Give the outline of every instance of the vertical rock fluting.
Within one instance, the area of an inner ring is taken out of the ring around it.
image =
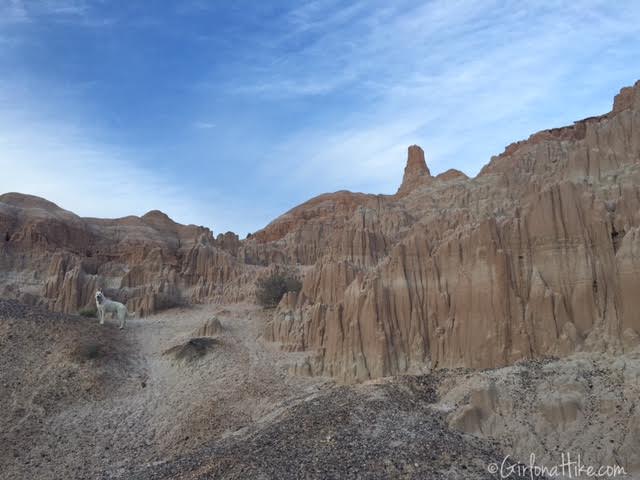
[[[640,82],[632,88],[622,90],[611,113],[579,122],[570,127],[541,132],[508,147],[471,180],[456,172],[436,177],[430,175],[421,149],[411,146],[402,185],[395,196],[381,198],[372,234],[386,239],[386,246],[372,262],[354,265],[347,276],[345,264],[359,255],[348,249],[334,250],[317,259],[294,305],[284,302],[275,316],[267,336],[294,349],[310,351],[311,358],[304,364],[308,373],[332,375],[348,381],[418,370],[431,366],[495,367],[509,364],[520,359],[548,355],[562,355],[579,349],[622,350],[637,345],[640,331],[638,292],[640,288],[640,202]],[[395,211],[404,211],[411,217],[399,228],[385,229],[387,215]]]
[[[296,269],[304,278],[300,294],[287,294],[266,329],[266,338],[280,343],[284,349],[309,353],[295,370],[306,374],[324,374],[351,381],[442,366],[497,367],[530,357],[564,354],[581,349],[622,350],[636,347],[640,339],[640,138],[640,82],[616,95],[612,113],[575,122],[572,126],[542,131],[507,147],[472,180],[454,169],[432,177],[420,146],[410,146],[402,183],[396,195],[372,195],[343,191],[318,196],[284,214],[243,242],[230,232],[216,237],[206,228],[179,225],[160,212],[114,220],[83,219],[40,198],[17,194],[0,195],[0,294],[70,313],[92,303],[93,289],[101,286],[128,303],[129,308],[145,314],[183,302],[247,300],[257,276],[277,267]]]
[[[162,212],[152,211],[141,217],[127,217],[115,220],[85,219],[61,209],[51,202],[33,196],[11,193],[0,196],[0,229],[6,233],[0,247],[0,295],[46,306],[52,310],[72,313],[94,304],[95,289],[101,287],[110,296],[127,304],[129,309],[143,315],[183,303],[223,299],[226,290],[233,301],[242,298],[244,285],[250,281],[241,274],[242,269],[236,257],[240,242],[236,236],[229,232],[215,239],[207,228],[177,224]],[[230,285],[237,288],[228,293]]]

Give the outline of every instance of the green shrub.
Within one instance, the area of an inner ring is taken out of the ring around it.
[[[94,307],[86,307],[79,310],[78,314],[84,317],[93,318],[97,317],[97,309]]]
[[[293,275],[289,273],[279,272],[275,272],[267,276],[259,279],[256,284],[256,298],[259,304],[266,308],[271,308],[277,306],[280,301],[287,292],[299,292],[302,286],[301,282]]]

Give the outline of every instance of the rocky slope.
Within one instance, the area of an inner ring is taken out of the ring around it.
[[[160,212],[114,220],[82,219],[44,200],[17,194],[0,195],[0,232],[4,232],[4,242],[0,242],[0,294],[70,313],[92,302],[93,289],[99,285],[143,315],[180,302],[231,301],[249,297],[255,276],[279,264],[295,268],[304,276],[302,292],[284,298],[265,334],[288,351],[308,352],[294,369],[302,374],[327,375],[350,381],[439,367],[493,367],[511,364],[519,359],[565,354],[581,350],[624,352],[639,344],[638,291],[640,284],[640,82],[619,92],[610,114],[578,121],[572,126],[543,131],[507,147],[472,180],[454,169],[432,177],[420,147],[410,147],[402,184],[395,195],[371,195],[344,191],[322,195],[294,208],[243,242],[231,233],[215,238],[208,228],[178,225]]]
[[[514,366],[478,372],[457,373],[444,376],[440,388],[439,407],[447,413],[448,424],[455,429],[482,437],[495,439],[502,449],[525,464],[533,453],[540,465],[552,465],[557,464],[563,454],[571,453],[575,461],[578,453],[589,464],[601,466],[619,464],[635,479],[640,471],[640,413],[637,408],[637,399],[640,394],[640,348],[627,354],[612,356],[604,354],[584,353],[574,354],[564,359],[520,362]]]
[[[537,456],[536,464],[550,467],[560,462],[562,453],[580,454],[588,466],[621,465],[632,479],[640,473],[640,436],[637,399],[640,394],[640,348],[623,355],[579,353],[560,360],[528,361],[496,370],[440,369],[427,375],[390,377],[353,385],[337,385],[329,379],[287,375],[288,365],[300,354],[283,352],[260,337],[266,313],[251,305],[207,305],[173,309],[144,318],[131,320],[122,332],[112,320],[101,326],[93,319],[51,312],[0,299],[0,445],[0,477],[15,479],[246,479],[348,478],[357,479],[481,479],[500,478],[490,467],[510,455],[510,463],[528,463],[531,452]],[[174,353],[209,339],[207,351],[185,357]],[[508,478],[533,478],[527,473]]]
[[[579,454],[582,465],[600,469],[622,467],[621,478],[637,478],[640,468],[640,434],[636,401],[639,391],[640,358],[636,352],[614,358],[601,355],[581,354],[560,360],[522,362],[515,366],[478,372],[465,369],[443,370],[427,375],[392,377],[359,385],[342,386],[315,393],[256,426],[255,430],[205,445],[189,454],[157,465],[141,465],[132,469],[131,478],[168,478],[195,479],[220,478],[397,478],[414,479],[544,478],[522,468],[533,465],[550,469],[566,460],[576,462]],[[576,466],[567,464],[564,478],[587,477],[575,473]],[[492,465],[501,465],[506,458],[502,472],[492,469]],[[510,470],[509,465],[519,465],[519,469]]]

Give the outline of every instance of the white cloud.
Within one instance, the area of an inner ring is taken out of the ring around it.
[[[199,129],[203,129],[207,130],[208,129],[212,129],[216,127],[216,124],[211,122],[203,121],[197,121],[193,123],[194,128]]]
[[[281,99],[336,94],[351,89],[345,101],[344,114],[334,122],[300,129],[278,148],[273,159],[282,158],[291,184],[333,189],[348,187],[387,192],[394,191],[401,177],[406,145],[416,142],[425,148],[432,171],[439,172],[455,166],[474,176],[492,154],[496,154],[510,142],[522,139],[535,131],[606,111],[592,110],[610,102],[608,97],[594,103],[595,94],[626,75],[637,75],[637,69],[623,59],[638,51],[635,37],[640,19],[640,5],[629,1],[616,4],[595,0],[578,4],[533,5],[527,2],[437,1],[422,4],[399,2],[384,6],[368,2],[351,4],[343,8],[331,0],[318,0],[288,13],[286,33],[269,44],[273,54],[260,53],[250,59],[252,74],[243,77],[232,90],[252,95]],[[562,98],[578,94],[581,99]],[[276,56],[284,48],[285,56]]]
[[[141,214],[164,205],[170,206],[168,214],[188,221],[196,221],[199,212],[193,208],[192,202],[174,186],[161,177],[126,160],[122,154],[100,145],[92,145],[71,130],[58,127],[44,127],[35,123],[19,129],[7,124],[4,118],[0,122],[3,134],[0,144],[0,166],[4,174],[0,177],[0,192],[17,191],[42,196],[81,215],[90,216],[118,217],[130,214]]]
[[[0,26],[40,22],[51,22],[82,27],[95,28],[111,26],[115,23],[114,19],[96,15],[93,10],[96,5],[86,0],[39,0],[35,1],[15,0],[0,0]]]
[[[189,190],[174,181],[175,173],[158,168],[139,166],[142,155],[138,152],[126,150],[91,140],[89,132],[60,117],[53,122],[45,111],[36,112],[25,107],[26,102],[21,102],[21,108],[0,109],[0,194],[12,191],[41,196],[81,216],[115,218],[131,215],[142,215],[150,210],[161,209],[177,222],[209,226],[216,234],[233,227],[243,233],[253,231],[262,226],[261,222],[239,206],[235,208],[224,208],[223,202],[217,201],[215,188],[209,190],[206,196]],[[5,104],[8,96],[5,89],[4,99],[0,97],[0,104]]]
[[[0,4],[0,25],[4,23],[10,24],[11,23],[20,23],[29,21],[28,13],[22,0],[9,0]]]
[[[231,113],[205,108],[186,113],[185,127],[200,130],[196,143],[213,137],[237,118],[245,119],[247,105],[278,109],[281,102],[296,106],[282,115],[267,113],[259,118],[284,118],[282,129],[288,129],[286,141],[276,144],[248,120],[246,138],[258,137],[255,149],[264,152],[263,164],[246,173],[256,184],[273,186],[275,202],[343,188],[391,194],[400,183],[407,145],[417,143],[424,146],[430,168],[434,174],[454,166],[472,175],[508,143],[525,137],[539,129],[556,126],[605,111],[615,91],[609,90],[635,80],[640,53],[636,38],[640,15],[640,3],[591,0],[574,4],[539,4],[477,0],[416,2],[411,0],[352,2],[347,6],[336,0],[314,0],[285,13],[258,32],[247,32],[241,24],[235,32],[243,37],[224,39],[233,47],[233,60],[207,78],[193,78],[200,106],[228,94],[246,96]],[[153,168],[140,167],[140,152],[119,149],[99,141],[86,129],[74,127],[74,99],[69,99],[58,114],[47,113],[29,89],[29,82],[12,81],[6,76],[0,80],[0,165],[6,173],[0,176],[0,191],[16,190],[41,195],[85,216],[120,216],[160,208],[179,221],[234,228],[243,232],[257,229],[271,220],[260,215],[273,208],[261,201],[258,214],[255,199],[226,198],[178,185],[172,175]],[[31,3],[14,0],[0,4],[0,25],[46,19],[90,25],[105,22],[86,2],[70,0]],[[207,11],[211,5],[197,0],[188,4],[191,9]],[[14,102],[11,112],[6,107],[7,99],[28,98],[30,102]],[[221,159],[226,156],[211,146]],[[62,86],[52,92],[61,96]],[[0,47],[5,41],[0,29]]]

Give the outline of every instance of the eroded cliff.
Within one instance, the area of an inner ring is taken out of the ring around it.
[[[242,278],[235,253],[240,242],[234,234],[220,235],[216,240],[210,230],[203,227],[178,225],[162,212],[152,211],[141,217],[127,217],[113,220],[82,218],[38,197],[14,193],[0,195],[0,231],[3,237],[0,246],[0,293],[3,297],[16,298],[30,304],[41,304],[55,311],[74,312],[94,304],[95,288],[104,288],[108,295],[126,303],[130,310],[143,315],[185,302],[195,302],[223,297],[227,292],[231,299],[242,296],[242,288],[237,288],[232,292],[224,291],[234,279]]]
[[[290,350],[311,351],[310,357],[298,368],[302,372],[331,375],[350,381],[441,366],[493,367],[507,365],[523,358],[559,355],[582,349],[623,351],[637,344],[640,322],[636,293],[640,287],[638,231],[640,199],[640,82],[617,95],[612,113],[576,122],[573,126],[540,132],[523,141],[510,145],[472,180],[454,170],[432,178],[419,147],[411,146],[402,185],[395,196],[367,197],[366,201],[352,202],[350,210],[340,203],[331,209],[328,195],[322,212],[311,209],[296,212],[299,222],[275,220],[256,240],[277,230],[283,255],[307,232],[310,224],[318,224],[339,212],[349,212],[341,223],[339,238],[324,254],[297,261],[312,263],[299,296],[284,298],[267,335]]]
[[[235,301],[249,298],[256,276],[280,264],[297,269],[304,278],[301,293],[286,295],[266,329],[266,336],[288,350],[309,353],[295,368],[300,374],[329,375],[349,381],[438,367],[491,367],[507,365],[523,358],[560,355],[583,349],[623,351],[639,343],[640,231],[640,82],[620,92],[610,113],[532,135],[529,139],[510,145],[473,179],[454,169],[432,177],[420,147],[411,145],[401,186],[395,195],[373,195],[343,191],[320,196],[292,209],[243,242],[231,232],[216,238],[208,228],[178,225],[161,212],[113,220],[81,218],[39,198],[16,194],[0,195],[1,268],[0,294],[69,313],[92,303],[93,290],[99,285],[143,315],[180,302]]]

